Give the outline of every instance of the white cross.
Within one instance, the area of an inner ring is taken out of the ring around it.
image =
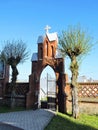
[[[51,30],[51,27],[47,25],[46,24],[45,30],[47,34],[49,31],[50,28]]]

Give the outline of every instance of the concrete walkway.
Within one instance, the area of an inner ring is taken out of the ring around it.
[[[55,113],[51,111],[43,109],[38,109],[36,110],[21,111],[19,112],[13,112],[0,114],[0,130],[44,130],[44,129],[48,124],[54,115]]]

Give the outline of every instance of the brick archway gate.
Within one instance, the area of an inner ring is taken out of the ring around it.
[[[52,67],[55,73],[56,77],[57,96],[58,110],[60,112],[64,113],[65,111],[65,95],[64,91],[65,83],[64,64],[64,60],[59,53],[59,51],[57,51],[58,38],[56,33],[46,33],[45,36],[39,36],[38,39],[37,44],[38,42],[38,53],[33,53],[32,58],[32,66],[31,75],[29,77],[29,93],[27,94],[26,105],[27,108],[38,108],[39,104],[38,100],[39,98],[40,82],[40,76],[43,69],[48,65]]]

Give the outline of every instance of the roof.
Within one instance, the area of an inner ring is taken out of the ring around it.
[[[32,56],[31,61],[38,61],[38,53],[33,53]]]
[[[46,36],[48,37],[49,41],[55,41],[55,39],[58,43],[58,37],[56,32],[52,33],[46,33],[46,35],[42,35],[38,37],[37,43],[40,44],[38,43],[43,43]]]
[[[46,33],[47,37],[48,37],[49,41],[53,41],[57,40],[58,42],[58,37],[56,32],[54,33]]]
[[[46,37],[42,35],[38,37],[37,43],[40,44],[38,43],[43,43],[45,38]]]

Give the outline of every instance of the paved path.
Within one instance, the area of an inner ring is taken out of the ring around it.
[[[44,130],[44,129],[50,121],[54,115],[55,114],[51,111],[43,109],[36,109],[38,110],[33,111],[35,110],[22,111],[18,112],[13,112],[0,114],[0,130]],[[12,127],[13,125],[14,127],[14,128]]]

